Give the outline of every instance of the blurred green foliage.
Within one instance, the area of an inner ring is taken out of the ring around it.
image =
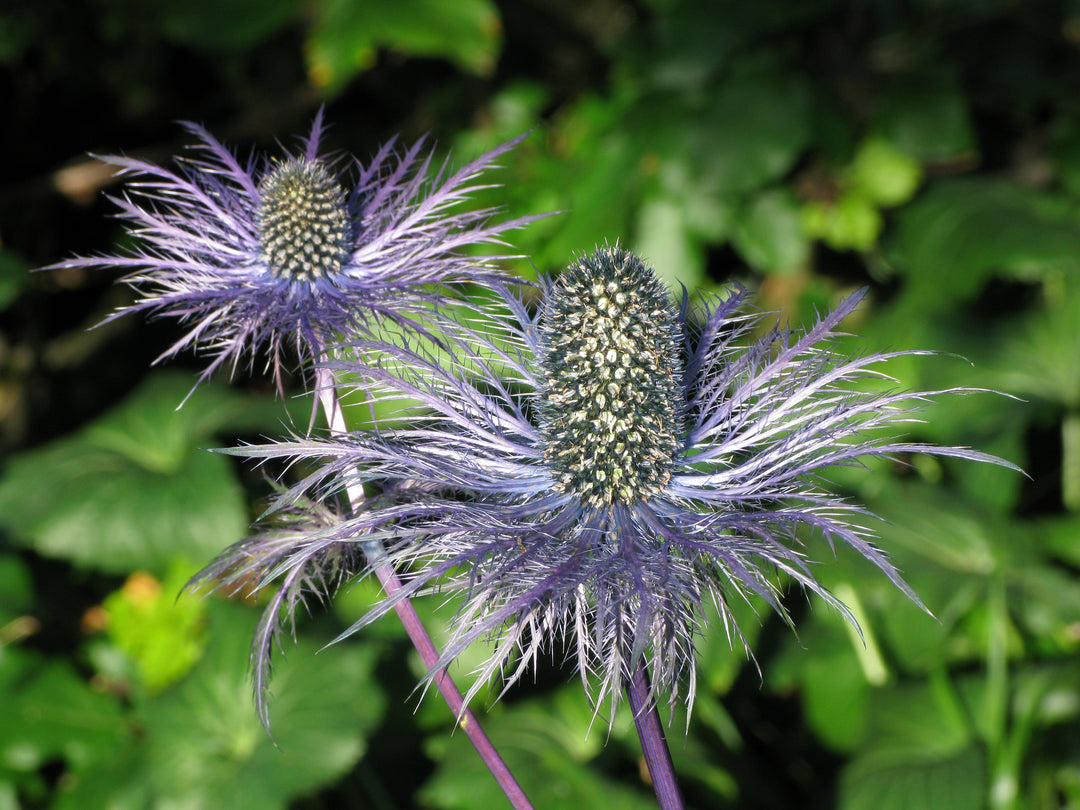
[[[181,370],[148,374],[145,365],[176,338],[165,329],[122,321],[85,333],[126,295],[102,278],[25,271],[77,251],[106,250],[118,235],[100,207],[59,183],[55,171],[86,149],[169,157],[177,119],[196,119],[241,148],[291,136],[326,102],[333,141],[363,159],[398,129],[410,140],[429,130],[458,161],[529,129],[534,130],[476,201],[520,214],[561,211],[515,236],[521,274],[558,270],[572,254],[615,240],[642,252],[673,285],[716,290],[735,279],[758,290],[760,303],[802,323],[855,287],[870,285],[870,302],[852,321],[845,350],[929,349],[961,356],[903,358],[890,366],[898,388],[990,387],[1014,396],[948,397],[927,408],[914,438],[993,451],[1025,467],[1030,478],[987,466],[918,459],[835,472],[830,483],[886,519],[870,523],[932,615],[920,610],[863,560],[809,543],[821,577],[860,617],[861,638],[821,602],[791,594],[797,636],[759,605],[736,605],[753,663],[716,622],[700,638],[700,672],[693,712],[674,709],[669,738],[690,807],[1080,809],[1080,105],[1080,5],[1072,1],[860,0],[585,0],[579,3],[297,0],[139,3],[98,0],[57,9],[52,2],[0,8],[0,58],[9,136],[0,225],[0,555],[0,808],[328,807],[499,807],[499,792],[439,701],[412,693],[420,670],[395,622],[311,657],[376,596],[368,582],[344,592],[332,612],[305,620],[274,671],[271,738],[258,726],[244,672],[258,605],[219,599],[173,601],[185,576],[244,534],[266,486],[210,447],[306,425],[311,404],[293,399],[290,417],[258,381],[203,386],[177,411],[195,378]],[[487,727],[539,808],[653,805],[629,717],[595,721],[574,675],[555,660],[485,713]],[[436,630],[452,608],[433,598],[419,607]]]

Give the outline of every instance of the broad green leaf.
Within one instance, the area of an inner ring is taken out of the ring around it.
[[[797,74],[747,67],[717,85],[702,101],[699,109],[689,108],[686,116],[669,122],[681,133],[683,155],[689,159],[702,185],[724,196],[739,194],[761,187],[780,177],[791,168],[810,140],[811,92]]]
[[[871,698],[871,716],[868,731],[869,751],[902,753],[920,758],[947,758],[962,753],[972,741],[972,730],[951,683],[943,676],[934,676],[931,680],[883,688],[876,691]]]
[[[648,262],[672,289],[677,289],[680,283],[692,288],[700,286],[704,281],[704,256],[699,241],[691,237],[688,230],[684,207],[671,200],[653,198],[646,201],[639,210],[634,250]]]
[[[819,239],[832,248],[839,251],[852,250],[866,252],[875,247],[884,224],[882,216],[876,205],[860,188],[847,188],[836,200],[824,201],[811,201],[805,204],[801,211],[802,228],[806,235]]]
[[[1004,390],[1020,395],[1037,396],[1068,409],[1080,411],[1080,285],[1073,284],[1057,299],[1028,316],[1019,328],[1009,339],[998,357],[999,367],[995,375],[995,382]]]
[[[969,574],[984,576],[1000,571],[1007,553],[1009,542],[1007,530],[1000,536],[992,528],[988,516],[940,487],[917,486],[890,490],[888,502],[877,504],[877,511],[886,521],[878,527],[889,549],[902,547],[920,555],[954,574]]]
[[[388,48],[410,56],[445,57],[465,71],[479,75],[488,75],[494,69],[501,41],[501,24],[497,8],[490,0],[461,0],[452,4],[433,0],[367,0],[361,3],[350,0],[321,0],[317,6],[316,17],[306,48],[309,74],[314,84],[331,95],[336,94],[358,73],[373,66],[378,48]]]
[[[183,684],[151,701],[143,713],[150,731],[150,769],[161,794],[201,798],[203,807],[284,807],[290,798],[332,781],[351,768],[366,748],[365,735],[380,719],[385,699],[373,679],[374,655],[357,645],[341,645],[314,657],[318,645],[303,639],[295,649],[287,649],[275,669],[271,712],[273,741],[260,726],[252,706],[247,668],[254,613],[231,604],[214,603],[211,643],[199,668]]]
[[[742,669],[750,663],[747,647],[752,650],[761,633],[764,618],[769,615],[771,609],[759,596],[751,595],[749,600],[733,595],[728,605],[732,615],[732,626],[729,631],[716,608],[710,601],[703,606],[702,634],[695,640],[698,671],[699,689],[718,695],[726,693]]]
[[[201,448],[213,444],[212,433],[235,424],[249,425],[264,406],[211,385],[201,386],[178,412],[176,407],[189,391],[190,380],[182,375],[161,374],[150,377],[129,399],[76,434],[11,459],[0,479],[0,521],[17,540],[47,556],[65,558],[83,567],[119,573],[140,569],[163,575],[170,560],[182,556],[193,562],[207,560],[245,534],[248,517],[246,503],[229,459]]]
[[[803,696],[807,720],[818,736],[825,744],[836,750],[843,751],[853,750],[864,737],[868,704],[874,697],[856,658],[849,649],[832,655],[820,652],[815,647],[809,654],[810,659],[804,667]]]
[[[85,768],[68,775],[58,789],[51,810],[85,810],[89,808],[107,808],[111,810],[145,810],[157,807],[191,807],[191,805],[172,805],[159,800],[147,775],[147,746],[132,734],[128,739],[108,750],[106,759],[90,768]]]
[[[1080,650],[1076,621],[1080,613],[1080,580],[1060,568],[1047,565],[1031,565],[1009,572],[1010,603],[1018,621],[1027,631],[1032,645],[1038,647],[1041,654],[1074,654]],[[1080,542],[1074,535],[1073,544]]]
[[[0,647],[14,640],[5,636],[5,625],[34,609],[34,590],[29,567],[18,557],[11,553],[0,555]]]
[[[555,160],[537,167],[559,188],[560,195],[554,207],[566,213],[550,221],[555,230],[540,250],[537,261],[541,268],[564,269],[575,254],[591,251],[595,246],[627,239],[630,221],[655,158],[644,160],[641,152],[620,125],[619,117],[624,113],[624,106],[594,98],[584,98],[565,118],[559,133],[561,146]]]
[[[1038,537],[1042,546],[1048,553],[1057,557],[1074,567],[1080,568],[1080,516],[1074,515],[1049,517],[1033,522],[1032,529],[1034,536]]]

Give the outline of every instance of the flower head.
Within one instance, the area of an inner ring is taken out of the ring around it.
[[[124,280],[141,293],[140,300],[110,317],[137,311],[180,319],[188,331],[158,359],[171,357],[190,345],[211,358],[200,380],[224,364],[234,369],[246,355],[251,362],[263,349],[280,390],[285,348],[291,343],[307,360],[317,356],[331,343],[367,329],[376,317],[409,322],[411,308],[433,298],[433,285],[489,279],[498,275],[489,265],[462,254],[462,247],[498,240],[503,232],[522,226],[532,217],[492,222],[493,210],[455,210],[458,203],[480,187],[475,179],[521,139],[512,140],[453,172],[447,165],[430,175],[431,156],[422,156],[422,141],[399,155],[392,140],[366,165],[350,165],[321,153],[323,125],[321,110],[299,152],[278,158],[253,157],[244,164],[201,126],[185,125],[200,141],[196,157],[182,160],[176,172],[135,158],[107,157],[103,160],[138,178],[116,202],[141,244],[132,254],[72,258],[55,267],[119,267],[131,270]]]
[[[783,614],[775,574],[782,572],[850,615],[815,579],[801,541],[806,530],[848,545],[870,560],[913,599],[919,601],[853,515],[861,510],[820,486],[822,471],[871,457],[915,452],[1008,464],[973,450],[898,441],[887,430],[917,420],[913,413],[939,392],[873,393],[853,385],[866,377],[885,377],[875,366],[904,352],[849,358],[829,348],[838,326],[862,298],[857,293],[803,334],[776,327],[759,336],[763,315],[744,311],[745,291],[692,308],[685,297],[677,304],[642,260],[615,246],[578,259],[560,278],[541,284],[542,302],[534,314],[512,292],[500,288],[489,311],[463,316],[444,330],[445,352],[418,341],[397,345],[367,339],[356,346],[371,396],[420,404],[393,426],[326,440],[308,439],[237,450],[240,455],[314,460],[321,467],[280,502],[288,504],[304,491],[322,492],[359,481],[407,481],[415,496],[371,499],[365,510],[286,548],[249,543],[219,561],[217,572],[261,576],[306,569],[343,544],[381,541],[408,584],[384,600],[346,634],[382,616],[397,600],[434,589],[457,591],[464,596],[440,663],[447,664],[476,640],[493,645],[474,692],[495,675],[513,683],[558,637],[569,641],[584,681],[597,699],[617,700],[639,665],[648,664],[654,689],[674,700],[685,675],[693,698],[694,646],[706,602],[716,603],[729,637],[740,637],[727,600],[756,593]]]

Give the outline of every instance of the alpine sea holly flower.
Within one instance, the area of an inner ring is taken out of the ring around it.
[[[531,217],[492,222],[493,209],[459,210],[457,204],[482,186],[474,181],[521,138],[506,143],[453,172],[446,165],[429,177],[431,155],[422,156],[422,141],[400,154],[387,142],[367,166],[327,156],[320,149],[324,129],[321,110],[299,152],[276,158],[254,156],[244,163],[199,125],[185,125],[200,141],[196,157],[181,160],[177,171],[128,157],[106,157],[102,160],[137,178],[115,202],[142,245],[130,254],[76,257],[54,267],[118,267],[132,270],[124,279],[142,295],[137,302],[114,313],[109,319],[133,312],[178,318],[188,331],[158,359],[171,357],[190,345],[211,358],[200,380],[224,364],[234,370],[246,354],[252,362],[263,349],[280,391],[287,347],[292,344],[304,360],[316,357],[332,342],[370,327],[376,317],[408,322],[412,307],[435,300],[434,285],[465,281],[480,281],[497,275],[490,261],[481,262],[462,253],[467,246],[499,240],[500,234],[529,222]]]
[[[862,510],[821,486],[825,470],[878,456],[923,453],[1010,465],[978,451],[898,440],[891,435],[935,395],[970,391],[876,392],[855,384],[886,376],[876,367],[905,351],[846,358],[830,347],[839,325],[863,297],[857,292],[803,334],[777,326],[760,335],[764,315],[747,311],[744,290],[697,306],[674,301],[650,267],[617,246],[577,259],[557,280],[541,282],[542,303],[534,313],[509,289],[495,286],[493,303],[483,311],[462,311],[440,331],[440,342],[360,340],[354,358],[328,363],[332,369],[363,368],[365,396],[398,405],[395,420],[371,431],[240,448],[239,456],[304,460],[318,468],[278,501],[283,507],[309,491],[321,497],[350,484],[401,480],[418,491],[417,497],[370,499],[363,510],[286,548],[270,548],[266,565],[251,544],[224,556],[217,570],[265,578],[310,567],[329,549],[381,540],[405,587],[376,604],[345,636],[385,614],[399,600],[434,590],[459,592],[463,598],[438,667],[451,662],[476,640],[492,645],[470,697],[495,675],[514,682],[556,638],[570,641],[584,683],[597,701],[616,701],[629,686],[640,694],[646,669],[651,675],[649,702],[665,692],[674,701],[685,676],[694,699],[694,642],[706,602],[716,603],[730,639],[739,637],[728,599],[757,594],[784,615],[776,574],[780,572],[852,616],[815,578],[801,541],[808,531],[856,549],[918,603],[867,529],[854,519]]]

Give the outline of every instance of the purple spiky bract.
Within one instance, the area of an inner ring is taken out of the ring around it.
[[[367,164],[323,153],[324,120],[320,110],[298,151],[277,157],[253,156],[244,163],[200,125],[184,124],[199,141],[193,154],[180,160],[175,170],[126,156],[101,158],[131,178],[123,194],[113,199],[139,244],[129,254],[75,257],[52,267],[118,268],[128,271],[123,280],[139,292],[138,301],[110,315],[110,319],[136,312],[179,319],[185,331],[158,359],[162,361],[190,347],[208,358],[201,381],[223,366],[231,370],[262,355],[280,390],[290,350],[309,362],[331,344],[365,331],[379,320],[411,324],[415,309],[429,307],[437,298],[436,286],[500,277],[494,262],[507,256],[472,257],[466,248],[483,243],[502,244],[501,235],[534,219],[530,217],[496,221],[493,209],[466,210],[458,204],[484,185],[477,179],[522,138],[511,140],[456,170],[447,163],[434,172],[422,141],[401,152],[387,142]]]
[[[325,497],[348,481],[399,482],[354,514],[287,548],[262,546],[256,537],[226,554],[214,570],[219,576],[263,578],[320,565],[321,556],[343,545],[380,541],[405,581],[405,588],[377,605],[343,636],[379,619],[399,600],[437,589],[463,596],[439,665],[450,663],[476,640],[491,645],[469,698],[494,677],[516,682],[541,653],[565,638],[595,703],[618,700],[646,664],[651,677],[650,699],[694,695],[695,644],[706,604],[715,603],[730,639],[741,638],[729,604],[733,597],[759,595],[782,614],[777,571],[851,615],[817,580],[799,538],[808,531],[858,551],[918,603],[918,599],[875,543],[858,507],[822,487],[823,471],[872,458],[917,452],[1014,466],[977,450],[904,441],[895,437],[934,396],[971,390],[904,392],[874,390],[862,384],[868,378],[887,378],[878,366],[906,351],[850,357],[835,352],[833,337],[864,294],[855,293],[803,333],[776,326],[762,331],[766,316],[749,309],[745,290],[695,305],[674,300],[643,261],[616,246],[580,258],[557,280],[540,282],[541,303],[534,313],[513,290],[496,286],[486,308],[477,303],[443,325],[438,346],[422,341],[358,340],[351,359],[331,362],[332,369],[363,370],[365,397],[399,406],[395,416],[375,431],[238,448],[239,456],[303,460],[317,470],[278,500],[290,509],[303,492]]]

